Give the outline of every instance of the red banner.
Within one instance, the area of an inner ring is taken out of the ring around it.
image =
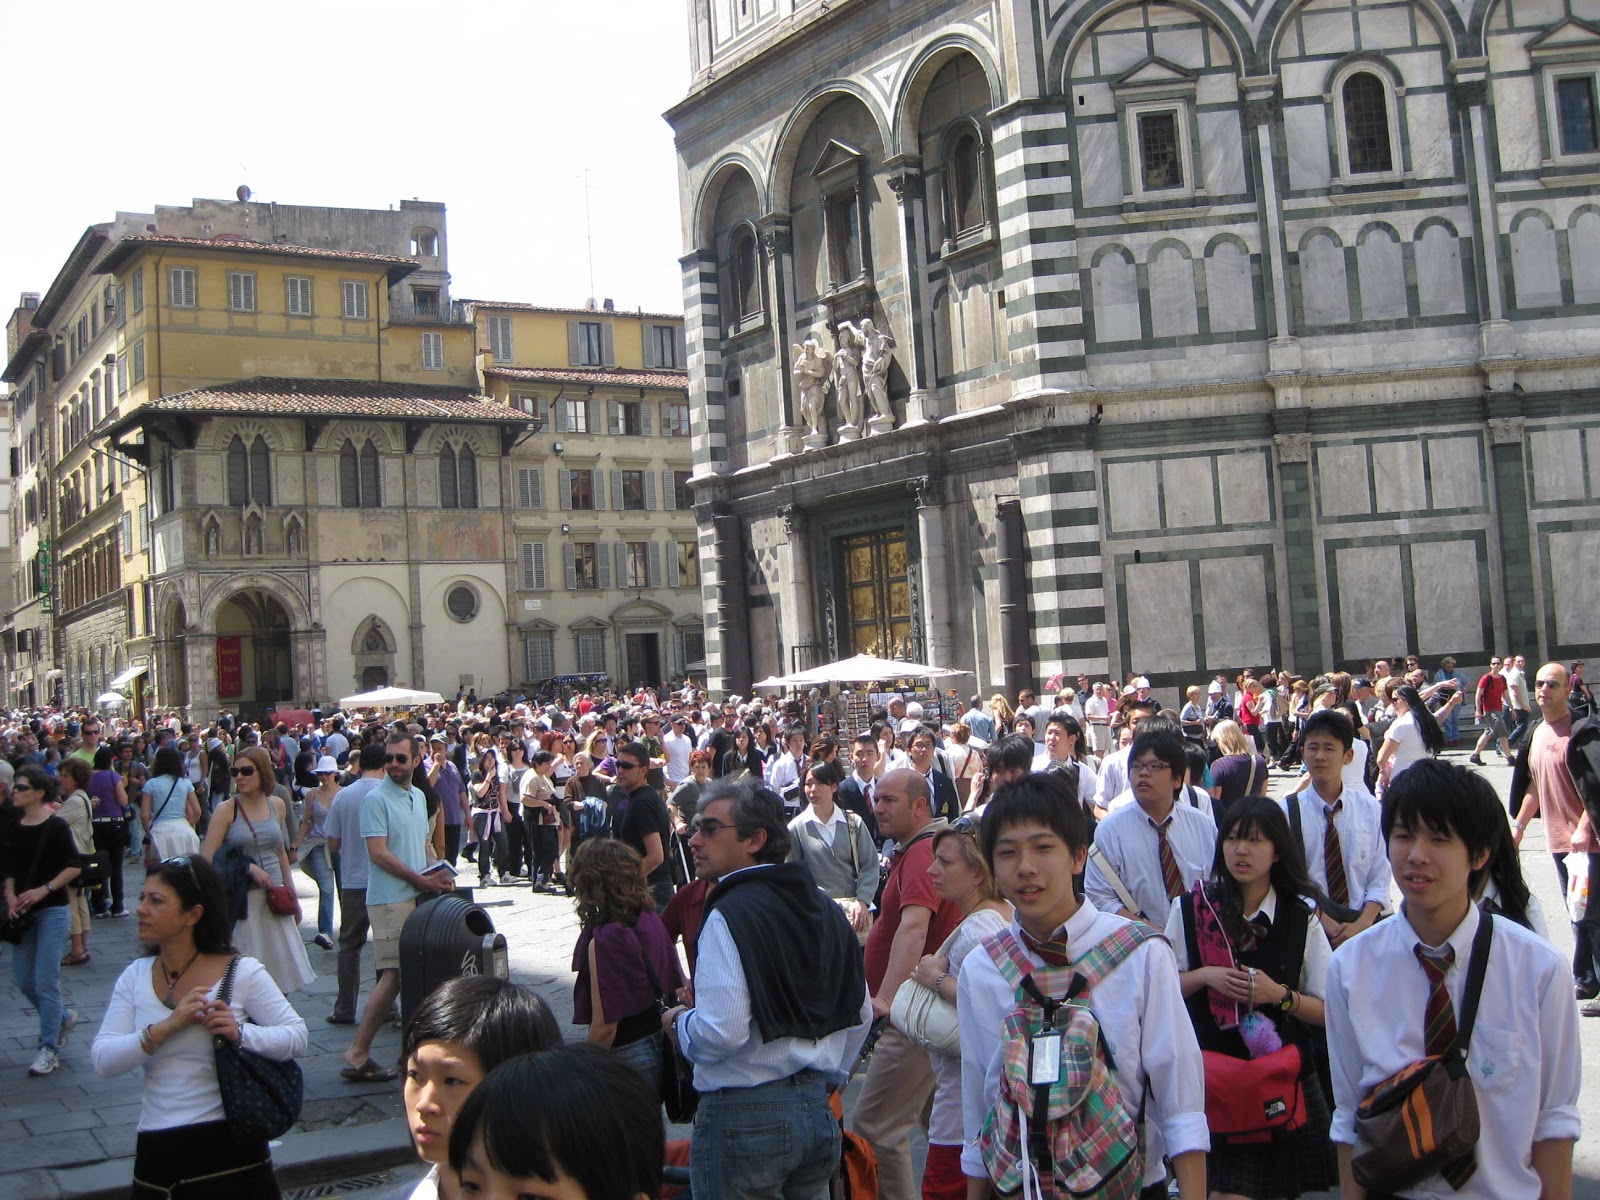
[[[244,688],[243,677],[242,638],[236,635],[216,637],[216,650],[218,686],[217,691],[219,698],[242,698]]]

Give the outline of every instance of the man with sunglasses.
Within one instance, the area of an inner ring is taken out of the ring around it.
[[[616,780],[608,798],[614,812],[621,811],[616,835],[640,853],[643,859],[641,871],[656,901],[658,910],[664,909],[674,893],[672,870],[667,854],[672,828],[670,815],[658,791],[646,781],[650,758],[646,747],[638,742],[628,742],[616,751]]]
[[[413,785],[414,749],[412,734],[399,726],[384,740],[384,777],[362,798],[360,828],[369,861],[366,908],[373,935],[377,980],[363,1010],[355,1040],[342,1055],[347,1065],[340,1075],[350,1082],[381,1082],[394,1079],[397,1071],[374,1064],[370,1057],[371,1043],[388,1016],[399,991],[399,941],[404,922],[415,908],[418,896],[453,890],[454,880],[447,872],[422,873],[428,862],[428,819],[423,792]]]

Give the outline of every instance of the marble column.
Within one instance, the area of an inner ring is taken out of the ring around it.
[[[887,164],[892,172],[887,181],[897,197],[899,245],[906,290],[906,315],[904,337],[899,345],[901,364],[910,383],[906,409],[906,424],[912,424],[938,419],[947,414],[933,409],[932,348],[933,343],[932,308],[926,301],[928,286],[922,249],[926,243],[927,221],[925,201],[925,188],[920,156],[899,156]]]
[[[943,478],[935,475],[919,477],[908,484],[916,498],[916,514],[920,552],[924,620],[925,624],[924,637],[928,664],[940,667],[952,667],[953,639],[950,613],[953,585],[950,575],[950,548],[943,503]]]
[[[1506,318],[1505,280],[1501,262],[1500,224],[1493,175],[1493,160],[1486,123],[1486,109],[1489,103],[1488,58],[1464,58],[1451,61],[1455,106],[1462,119],[1462,143],[1469,185],[1468,200],[1476,226],[1474,269],[1480,312],[1484,318],[1480,325],[1480,367],[1486,376],[1490,393],[1512,393],[1516,382],[1517,339],[1514,326]]]
[[[781,567],[787,584],[781,609],[783,623],[780,631],[782,644],[792,649],[804,645],[818,646],[821,640],[815,617],[814,585],[810,569],[810,551],[809,522],[804,511],[791,501],[780,505],[778,512],[784,527],[786,538]],[[781,671],[796,669],[796,663],[779,663]],[[800,663],[801,668],[812,664]]]
[[[702,248],[680,258],[684,296],[685,332],[689,397],[694,413],[691,434],[692,455],[697,474],[711,474],[727,469],[726,406],[721,355],[722,317],[716,257],[713,250]]]
[[[791,372],[787,368],[790,346],[799,340],[791,329],[795,310],[792,227],[788,215],[773,213],[762,217],[759,223],[761,242],[767,271],[768,294],[771,298],[771,330],[778,349],[774,359],[785,366],[778,373],[782,403],[782,429],[779,441],[782,453],[794,454],[800,452],[806,428],[799,417]]]
[[[752,679],[748,607],[745,574],[745,524],[737,514],[716,511],[710,518],[713,535],[715,582],[715,615],[718,650],[715,660],[710,662],[710,648],[708,643],[708,688],[715,696],[746,691]]]

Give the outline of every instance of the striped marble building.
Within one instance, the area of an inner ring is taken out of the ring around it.
[[[694,83],[671,112],[683,182],[684,275],[710,686],[733,692],[768,674],[863,650],[899,652],[974,671],[977,686],[1036,684],[1053,673],[1145,671],[1164,691],[1221,670],[1280,665],[1305,672],[1410,650],[1475,666],[1497,651],[1578,658],[1600,645],[1600,237],[1600,2],[1588,0],[689,0]],[[892,428],[854,439],[830,390],[822,433],[807,438],[790,349],[812,337],[827,351],[866,316],[893,335]]]

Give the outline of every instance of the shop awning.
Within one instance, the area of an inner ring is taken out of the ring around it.
[[[141,665],[127,668],[108,681],[108,690],[115,691],[124,688],[134,679],[148,670],[147,666]]]

